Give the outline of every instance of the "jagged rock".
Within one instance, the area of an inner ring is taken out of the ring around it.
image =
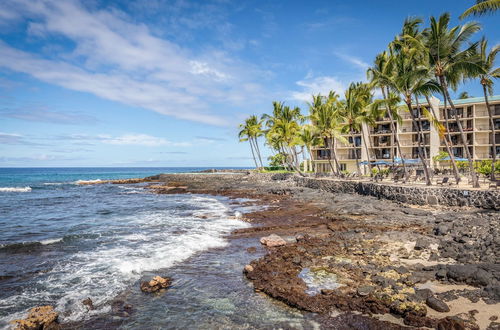
[[[419,238],[419,240],[418,238],[414,247],[415,250],[423,250],[429,247],[430,243],[429,241],[425,239]]]
[[[46,306],[41,306],[32,308],[28,313],[28,315],[25,319],[12,321],[11,323],[16,325],[15,330],[37,330],[41,329],[46,330],[53,330],[60,329],[60,326],[58,322],[58,313],[54,310],[53,306],[48,305]]]
[[[358,295],[362,296],[366,296],[375,291],[375,287],[371,286],[362,286],[357,289],[357,291]]]
[[[92,298],[87,298],[82,301],[82,304],[86,306],[88,310],[89,311],[94,309],[93,302],[91,299]]]
[[[159,276],[155,276],[152,280],[148,281],[142,282],[140,287],[143,292],[152,293],[152,292],[156,292],[162,289],[165,289],[171,286],[172,280],[172,279],[167,277],[163,278]]]
[[[260,240],[261,244],[265,245],[268,247],[273,247],[286,245],[286,241],[282,238],[279,236],[275,234],[272,234],[266,237],[262,237]]]
[[[426,303],[429,307],[439,312],[449,312],[450,310],[447,304],[441,300],[433,296],[431,296],[427,298]]]
[[[254,269],[253,266],[249,265],[247,265],[244,267],[244,271],[245,273],[252,272],[253,272]]]

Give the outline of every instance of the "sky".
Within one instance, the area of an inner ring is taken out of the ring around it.
[[[456,18],[475,1],[471,0],[371,1],[321,1],[153,0],[106,1],[102,0],[1,0],[0,5],[0,167],[115,166],[213,166],[244,167],[253,165],[249,144],[237,142],[238,125],[248,116],[272,111],[272,101],[282,101],[291,106],[298,106],[307,114],[307,102],[312,95],[333,90],[342,93],[351,81],[366,81],[366,69],[399,31],[406,16],[420,16],[426,25],[430,16],[451,12],[453,25],[462,23]],[[474,39],[486,36],[491,45],[500,44],[500,15],[475,18],[483,27]],[[457,92],[465,91],[474,96],[481,96],[482,92],[477,80],[461,85]]]

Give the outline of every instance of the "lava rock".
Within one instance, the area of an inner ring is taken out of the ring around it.
[[[150,293],[159,291],[163,289],[165,289],[171,286],[172,280],[171,278],[164,278],[159,276],[155,276],[152,280],[148,281],[142,282],[140,287],[143,292]]]
[[[93,302],[91,299],[92,298],[87,298],[82,301],[82,304],[86,306],[88,310],[89,311],[94,309]]]
[[[357,294],[361,296],[366,296],[374,292],[375,288],[376,287],[370,286],[362,286],[357,289]]]
[[[449,312],[450,310],[447,304],[441,300],[433,296],[431,296],[427,298],[426,303],[429,307],[439,312]]]
[[[286,241],[281,237],[275,234],[272,234],[266,237],[262,237],[260,240],[261,244],[262,244],[268,247],[274,247],[286,245]]]
[[[425,239],[419,238],[419,240],[418,238],[414,247],[415,250],[423,250],[429,247],[430,243],[429,241]]]
[[[11,323],[16,325],[15,330],[33,330],[44,329],[57,330],[61,328],[58,322],[58,313],[54,310],[53,306],[48,305],[46,306],[41,306],[32,308],[28,313],[28,315],[25,319],[12,321]]]

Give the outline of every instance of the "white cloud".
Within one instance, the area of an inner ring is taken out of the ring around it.
[[[126,145],[147,146],[151,147],[162,146],[185,147],[191,146],[192,142],[176,142],[168,140],[164,138],[143,134],[130,133],[117,136],[106,134],[91,135],[83,134],[75,134],[59,136],[54,137],[57,140],[72,141],[76,144],[94,144],[99,143],[117,145]]]
[[[364,71],[366,71],[370,66],[371,65],[358,58],[354,56],[343,53],[337,52],[335,52],[334,55],[335,55],[341,59],[352,64],[358,68]]]
[[[301,91],[295,91],[291,93],[291,98],[299,101],[310,102],[312,98],[312,95],[322,94],[327,96],[330,91],[334,91],[340,94],[345,93],[346,85],[337,78],[330,76],[321,76],[313,78],[308,76],[308,78],[296,82],[297,85],[301,87]]]
[[[166,139],[158,137],[148,135],[144,134],[128,134],[120,136],[114,137],[107,135],[99,135],[98,137],[102,142],[107,144],[122,145],[129,145],[148,146],[152,147],[159,146],[189,146],[191,143],[183,142],[172,142]]]
[[[0,17],[0,23],[20,17],[28,22],[27,32],[31,38],[43,38],[45,49],[50,49],[46,56],[17,49],[0,40],[0,67],[29,74],[42,81],[78,91],[91,93],[99,97],[128,105],[147,109],[178,118],[216,125],[228,125],[228,120],[223,115],[211,113],[210,108],[219,109],[221,105],[242,105],[253,101],[262,89],[258,88],[250,91],[239,86],[251,86],[262,75],[257,69],[229,57],[221,51],[214,50],[196,54],[168,40],[156,37],[147,25],[135,22],[126,14],[116,9],[88,9],[78,0],[59,1],[55,0],[5,0],[0,3],[0,12],[9,10],[9,18]]]

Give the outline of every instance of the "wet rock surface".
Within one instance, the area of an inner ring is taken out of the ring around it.
[[[58,322],[58,314],[51,305],[46,306],[41,306],[32,308],[25,319],[12,321],[13,326],[17,330],[37,330],[41,329],[48,330],[56,330],[61,328]]]
[[[171,286],[172,280],[171,278],[166,277],[164,278],[159,276],[155,276],[154,278],[149,281],[145,281],[141,283],[140,287],[141,291],[145,292],[146,293],[151,293],[158,292],[162,290],[166,289]]]

